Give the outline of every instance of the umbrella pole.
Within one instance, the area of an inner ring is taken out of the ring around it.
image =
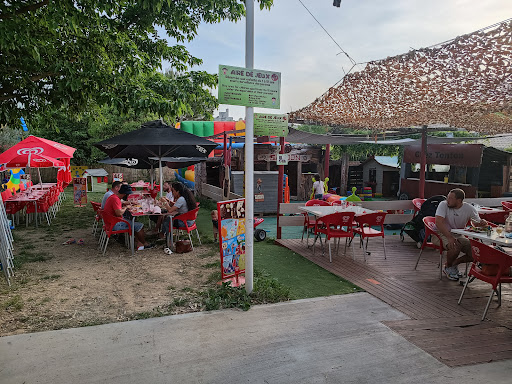
[[[41,169],[37,168],[39,179],[40,185],[42,189],[42,182],[41,177],[40,170]]]
[[[161,157],[159,157],[159,163],[160,181],[160,197],[164,196],[163,195],[163,175],[162,170]]]
[[[155,188],[154,187],[154,182],[153,184],[154,176],[154,171],[153,166],[151,163],[150,175],[151,189]]]

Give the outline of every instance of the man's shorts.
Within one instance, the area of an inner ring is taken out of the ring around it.
[[[117,222],[113,228],[114,231],[123,230],[129,229],[128,228],[128,224],[124,222]],[[135,232],[139,232],[143,227],[143,224],[139,222],[135,222],[134,225],[134,230]]]
[[[457,234],[453,234],[453,237],[461,244],[462,248],[461,247],[461,252],[467,255],[472,255],[470,242],[469,239],[462,235]],[[447,250],[448,239],[441,233],[437,232],[440,238],[442,239],[443,245],[444,250]],[[439,245],[439,241],[436,236],[432,236],[432,243]]]

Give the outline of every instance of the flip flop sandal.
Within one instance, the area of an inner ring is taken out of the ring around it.
[[[168,255],[169,255],[173,254],[172,250],[170,248],[166,247],[165,249],[164,247],[164,253]]]
[[[83,239],[79,239],[77,243],[79,245],[84,245],[84,240]]]
[[[68,240],[65,242],[61,244],[63,245],[68,245],[75,244],[76,242],[76,240],[72,238]]]

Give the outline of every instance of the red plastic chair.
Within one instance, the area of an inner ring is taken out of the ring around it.
[[[307,235],[307,245],[309,245],[309,234],[310,230],[314,229],[316,222],[314,218],[310,216],[307,212],[303,212],[304,218],[302,237],[301,241],[303,241],[304,235],[305,232]],[[331,206],[331,204],[330,203],[323,200],[315,199],[313,199],[306,202],[304,206]]]
[[[173,220],[180,220],[184,223],[185,227],[177,227],[173,229],[180,231],[186,231],[188,235],[192,248],[193,250],[193,245],[190,233],[195,229],[197,237],[200,245],[202,244],[200,238],[197,228],[195,220],[197,219],[197,215],[200,208],[195,208],[197,209],[192,210],[180,215],[170,218]],[[187,221],[194,221],[193,225],[188,225]]]
[[[415,217],[420,210],[422,205],[426,200],[427,199],[418,198],[416,198],[412,200],[412,202],[414,206],[414,211],[413,218]]]
[[[103,248],[103,255],[105,255],[109,240],[112,234],[128,234],[128,238],[131,239],[131,235],[132,231],[130,222],[120,217],[113,216],[107,213],[100,208],[98,212],[103,221],[103,231],[100,237],[99,244],[99,249]],[[119,222],[123,222],[127,223],[128,227],[127,229],[113,231],[113,227]]]
[[[92,232],[95,236],[98,226],[99,222],[102,220],[100,214],[99,216],[98,212],[101,208],[101,203],[90,201],[90,203],[95,213],[95,220],[93,224],[93,230]]]
[[[502,201],[501,203],[502,207],[505,211],[512,211],[512,201]]]
[[[481,219],[485,219],[487,221],[492,225],[492,223],[497,224],[505,224],[505,221],[511,212],[503,210],[503,211],[498,212],[486,213],[480,213],[479,215]]]
[[[418,258],[414,268],[416,270],[423,251],[426,248],[431,248],[439,251],[440,255],[439,263],[440,273],[440,279],[442,279],[442,261],[444,249],[443,244],[441,237],[437,234],[437,227],[435,223],[435,217],[428,216],[423,218],[425,229],[425,235]],[[436,237],[439,241],[439,245],[427,240],[432,236]]]
[[[314,230],[315,236],[315,240],[313,244],[313,253],[315,253],[315,248],[316,240],[319,239],[322,246],[322,252],[324,254],[322,240],[320,234],[325,234],[329,247],[329,259],[332,263],[331,245],[329,240],[332,238],[336,239],[344,238],[346,239],[345,248],[345,255],[348,239],[353,239],[354,235],[353,228],[354,212],[338,212],[320,217],[316,221]],[[353,257],[355,258],[353,247],[352,246]],[[339,242],[338,244],[337,252],[339,252]]]
[[[490,305],[495,292],[498,297],[498,306],[501,306],[501,283],[512,283],[512,277],[508,276],[512,262],[512,257],[506,253],[478,241],[470,239],[472,250],[473,261],[465,284],[458,302],[460,304],[469,283],[475,279],[478,279],[492,285],[492,292],[486,306],[481,320],[484,321]],[[493,264],[499,266],[498,272],[495,276],[491,276],[483,274],[479,266],[479,263],[486,264]]]
[[[8,201],[8,199],[12,197],[11,192],[8,190],[5,191],[1,193],[3,203],[4,203],[5,207],[5,211],[7,215],[11,215],[12,217],[12,221],[13,225],[14,223],[19,224],[19,217],[18,213],[22,210],[26,204],[25,202],[13,201]]]
[[[366,262],[366,254],[370,254],[368,251],[368,239],[374,237],[382,237],[383,243],[385,260],[387,258],[384,234],[384,223],[387,212],[375,212],[355,217],[358,227],[353,229],[355,236],[357,233],[360,237],[360,245],[363,246],[364,239],[366,238],[366,245],[363,252],[364,254],[364,259]],[[380,230],[375,229],[372,227],[380,227]]]

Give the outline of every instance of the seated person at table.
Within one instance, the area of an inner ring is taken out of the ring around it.
[[[197,204],[194,197],[193,193],[185,186],[182,183],[176,182],[172,184],[171,189],[175,201],[172,206],[168,203],[167,203],[166,199],[161,199],[163,206],[167,211],[169,213],[173,213],[173,215],[180,215],[197,208]],[[181,227],[185,227],[185,223],[180,220],[173,220],[173,228]],[[169,222],[170,218],[166,217],[163,227],[165,232],[167,232],[169,227]],[[189,226],[193,225],[194,221],[190,220],[186,222]]]
[[[444,249],[447,251],[447,262],[443,269],[447,277],[451,280],[457,281],[459,278],[458,264],[472,261],[472,254],[469,239],[461,235],[451,233],[451,229],[464,229],[469,220],[476,226],[480,226],[484,227],[488,225],[487,221],[480,218],[475,207],[463,201],[466,195],[462,189],[457,188],[451,190],[448,195],[446,200],[441,202],[436,211],[436,224],[438,232],[442,240]],[[462,251],[463,255],[458,257]]]
[[[165,198],[167,204],[171,206],[174,204],[174,198],[171,189],[171,184],[168,180],[163,183],[163,192],[165,193],[164,200]],[[156,223],[156,227],[157,229],[161,228],[162,223],[164,218],[164,216],[160,215],[151,215],[150,218],[152,221]],[[167,211],[166,209],[162,209],[162,213],[166,213]]]
[[[132,193],[132,188],[128,185],[121,185],[119,189],[114,191],[114,193],[107,199],[104,210],[105,213],[116,217],[123,217],[123,215],[127,209],[122,207],[121,198],[126,199],[128,195]],[[136,246],[139,251],[146,248],[152,248],[153,246],[149,244],[145,241],[145,234],[143,230],[143,224],[138,222],[134,222],[134,233],[136,241]],[[117,222],[112,230],[122,230],[128,228],[128,224],[124,222]]]
[[[163,192],[165,192],[165,198],[170,202],[174,203],[174,197],[171,186],[171,182],[167,181],[163,183]]]
[[[114,181],[110,190],[105,193],[102,199],[101,205],[101,209],[104,209],[107,199],[114,194],[114,191],[119,191],[120,188],[122,184],[120,181]]]

